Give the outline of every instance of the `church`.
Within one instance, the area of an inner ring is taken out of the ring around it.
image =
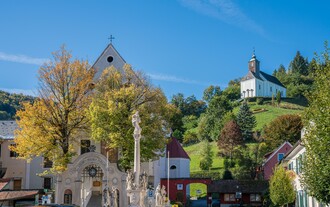
[[[253,54],[252,57],[248,63],[248,71],[247,75],[242,78],[240,84],[240,86],[241,98],[256,97],[272,97],[272,96],[276,97],[276,95],[279,91],[281,93],[281,97],[284,98],[286,97],[286,87],[275,77],[264,72],[260,70],[260,61],[257,59],[255,54]]]
[[[18,127],[15,121],[4,121],[0,120],[0,201],[5,206],[14,206],[15,204],[24,203],[32,204],[40,202],[42,196],[47,196],[50,202],[58,204],[74,204],[81,207],[89,207],[104,206],[105,200],[111,200],[110,207],[129,206],[129,200],[127,196],[127,173],[119,169],[117,163],[120,156],[120,151],[113,149],[107,150],[105,143],[92,140],[88,135],[83,133],[79,134],[80,140],[75,146],[75,150],[76,154],[68,165],[66,171],[60,174],[52,174],[42,175],[41,173],[52,168],[52,162],[46,160],[40,156],[35,158],[29,163],[25,160],[17,159],[17,154],[10,150],[7,146],[14,145],[15,134],[14,132]],[[167,140],[166,150],[162,153],[164,156],[158,159],[141,163],[141,172],[145,172],[148,177],[148,189],[155,189],[162,179],[171,178],[183,178],[190,177],[190,158],[176,139],[172,137]],[[121,72],[126,62],[110,42],[92,66],[97,71],[94,78],[94,83],[97,83],[104,69],[112,66]],[[148,196],[148,202],[153,201],[154,195],[152,190],[150,190]]]
[[[82,207],[103,206],[105,198],[105,189],[111,189],[112,195],[116,195],[114,201],[118,205],[110,205],[115,207],[120,206],[128,206],[127,187],[126,181],[127,177],[127,173],[122,171],[118,168],[117,161],[121,153],[116,150],[111,150],[107,151],[104,143],[95,141],[86,136],[81,135],[80,146],[76,146],[77,156],[73,158],[72,163],[68,165],[68,170],[56,176],[54,183],[55,189],[55,203],[75,204]],[[166,150],[167,154],[169,150],[170,157],[162,157],[157,160],[141,163],[141,172],[145,172],[148,176],[148,185],[154,188],[159,184],[161,178],[167,178],[168,174],[171,178],[190,177],[190,159],[179,144],[175,138],[169,138]],[[126,62],[111,43],[110,43],[92,66],[97,71],[94,80],[95,84],[101,76],[103,70],[112,66],[121,71]]]

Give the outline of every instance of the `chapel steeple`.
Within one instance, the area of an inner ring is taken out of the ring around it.
[[[260,62],[261,61],[257,60],[255,53],[255,50],[253,50],[253,52],[252,57],[248,63],[248,65],[249,71],[250,71],[256,74],[257,75],[259,75],[260,69]]]

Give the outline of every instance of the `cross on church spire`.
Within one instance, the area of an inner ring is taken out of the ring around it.
[[[255,52],[255,47],[253,47],[253,51],[252,58],[255,58],[256,57]]]
[[[113,35],[109,35],[111,36],[107,39],[109,39],[111,44],[112,44],[112,40],[116,39],[115,38]]]

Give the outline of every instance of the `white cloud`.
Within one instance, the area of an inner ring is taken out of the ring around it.
[[[40,65],[44,64],[44,63],[49,61],[49,59],[43,58],[35,58],[23,55],[16,55],[8,54],[1,52],[0,53],[0,60],[14,62],[19,63],[32,64],[36,65]]]
[[[228,24],[232,25],[252,31],[264,36],[264,29],[254,21],[241,11],[241,9],[231,0],[177,0],[184,6],[204,15],[210,16]]]
[[[4,88],[0,88],[0,90],[5,91],[10,93],[21,94],[33,96],[36,96],[37,93],[36,90],[19,89],[12,89]]]
[[[193,80],[186,79],[180,78],[173,76],[166,75],[162,74],[155,74],[147,73],[148,77],[149,75],[151,79],[156,80],[172,82],[180,83],[193,84],[197,84],[204,85],[203,83]]]

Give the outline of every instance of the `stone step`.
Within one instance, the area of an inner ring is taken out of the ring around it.
[[[93,193],[87,205],[87,207],[102,207],[102,195],[101,195],[98,193]]]

